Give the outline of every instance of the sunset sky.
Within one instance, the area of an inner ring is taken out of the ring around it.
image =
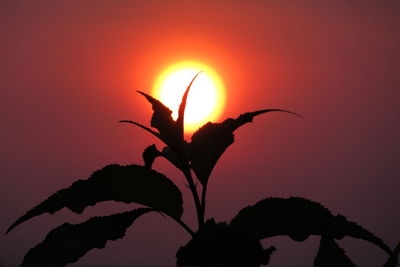
[[[259,117],[236,132],[236,141],[225,153],[214,170],[209,183],[207,218],[213,217],[218,221],[229,221],[242,208],[266,197],[302,196],[320,202],[335,214],[340,213],[378,235],[393,248],[400,239],[400,160],[400,1],[260,1],[16,1],[0,0],[0,146],[0,232],[4,232],[15,219],[59,189],[67,187],[76,180],[87,178],[93,171],[111,163],[126,164],[142,164],[141,154],[147,146],[154,143],[161,147],[161,143],[143,130],[117,122],[124,119],[150,124],[151,106],[135,90],[151,93],[156,78],[169,65],[186,60],[203,62],[218,72],[226,87],[226,104],[220,119],[235,117],[244,112],[267,108],[283,108],[302,114],[302,119],[282,113],[271,113]],[[118,266],[174,266],[176,249],[188,242],[190,236],[173,221],[154,213],[140,218],[128,231],[124,239],[108,243],[104,250],[93,249],[73,266],[91,265]],[[6,236],[0,235],[0,261],[6,266],[18,265],[29,248],[42,241],[49,230],[65,222],[79,223],[94,215],[105,215],[131,209],[137,205],[104,203],[88,209],[80,217],[66,209],[54,214],[37,217],[21,225]],[[272,256],[270,266],[311,266],[319,244],[319,238],[313,237],[302,243],[297,243],[284,236],[263,241],[264,246],[275,245],[278,251]],[[381,266],[387,258],[383,251],[363,241],[346,238],[338,242],[359,266]],[[182,176],[163,159],[155,163],[155,169],[168,175],[183,192],[185,203],[184,220],[195,227],[194,207]]]

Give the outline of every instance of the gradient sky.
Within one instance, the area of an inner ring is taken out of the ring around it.
[[[218,221],[229,220],[242,208],[268,196],[303,196],[322,203],[336,213],[341,213],[380,236],[392,247],[400,240],[399,190],[400,116],[400,1],[179,1],[2,1],[0,5],[0,108],[1,125],[0,138],[0,229],[2,233],[18,217],[54,192],[110,163],[141,163],[141,153],[147,145],[160,142],[138,128],[117,124],[118,120],[129,119],[148,124],[152,108],[134,90],[150,92],[154,81],[164,67],[181,60],[197,60],[208,64],[219,72],[227,87],[227,105],[222,117],[234,117],[243,112],[266,108],[284,108],[303,114],[305,119],[278,113],[256,118],[253,124],[247,125],[237,131],[235,144],[229,148],[216,167],[210,180],[207,217],[213,217]],[[189,236],[173,221],[156,214],[140,218],[129,230],[125,239],[108,243],[104,250],[92,250],[74,266],[99,264],[106,265],[174,266],[176,249],[189,240]],[[81,217],[64,209],[54,215],[43,215],[23,224],[6,236],[0,236],[0,261],[9,266],[20,263],[27,250],[43,239],[48,231],[66,221],[76,223],[95,215],[104,215],[135,207],[106,203],[87,209]],[[271,259],[271,266],[310,266],[318,246],[318,238],[311,238],[301,244],[280,236],[262,242],[266,245],[275,245],[278,249]],[[362,266],[380,266],[385,260],[385,254],[377,248],[364,242],[346,238],[339,242],[354,262]],[[155,165],[156,170],[167,174],[184,192],[186,213],[183,218],[193,225],[193,206],[182,176],[161,159]]]

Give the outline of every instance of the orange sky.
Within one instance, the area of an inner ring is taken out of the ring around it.
[[[304,120],[278,113],[267,115],[238,130],[235,143],[218,163],[210,183],[208,217],[229,221],[241,208],[267,196],[303,196],[318,201],[370,229],[393,246],[399,239],[400,216],[390,210],[398,208],[400,130],[398,123],[400,112],[400,68],[399,1],[310,1],[0,1],[0,102],[1,132],[0,229],[4,229],[22,213],[57,190],[70,185],[75,180],[87,177],[92,171],[110,163],[140,163],[142,150],[148,145],[159,142],[139,129],[117,124],[118,120],[129,119],[148,124],[152,109],[134,90],[150,91],[156,77],[169,64],[184,60],[202,61],[217,70],[223,79],[227,90],[227,104],[222,117],[233,117],[243,112],[266,108],[285,108],[304,115]],[[156,215],[141,219],[129,231],[126,239],[108,244],[105,250],[89,252],[80,264],[138,264],[143,266],[165,263],[173,266],[176,249],[189,239],[174,223]],[[7,266],[19,263],[27,249],[40,241],[49,230],[65,221],[78,222],[90,216],[120,211],[121,205],[104,204],[88,210],[82,218],[64,210],[58,214],[36,218],[5,237],[0,237],[0,260]],[[318,246],[318,240],[313,238],[303,244],[280,238],[264,243],[277,245],[278,251],[272,258],[270,266],[289,266],[294,262],[309,267]],[[383,263],[385,256],[374,248],[357,241],[346,241],[342,243],[354,261],[362,266],[376,266]],[[167,173],[183,191],[183,179],[161,159],[156,165],[157,170]],[[186,192],[185,218],[192,223],[193,207]]]

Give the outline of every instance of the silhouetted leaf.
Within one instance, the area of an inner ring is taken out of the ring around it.
[[[141,94],[152,104],[153,114],[151,120],[151,126],[155,128],[159,131],[160,139],[168,145],[175,147],[178,140],[180,136],[180,130],[177,123],[173,120],[172,115],[172,111],[158,100],[147,94],[143,92],[139,91],[137,92]]]
[[[293,198],[267,198],[258,202],[254,206],[249,206],[241,210],[237,216],[231,221],[230,226],[234,229],[244,232],[257,239],[261,239],[279,235],[286,235],[296,241],[303,241],[311,235],[322,235],[328,238],[342,239],[345,236],[362,239],[373,243],[381,248],[388,253],[392,253],[390,249],[382,240],[360,226],[353,222],[348,221],[344,216],[340,215],[335,216],[327,209],[320,204],[303,198],[291,197]]]
[[[274,111],[278,111],[290,113],[299,116],[298,114],[288,111],[279,109],[266,109],[242,114],[236,119],[229,118],[221,123],[213,123],[209,122],[203,126],[197,131],[194,133],[188,146],[188,156],[193,170],[201,183],[205,185],[215,165],[220,157],[224,152],[234,141],[234,137],[233,132],[241,126],[252,121],[255,116],[265,113]]]
[[[66,223],[56,228],[49,232],[44,240],[33,248],[29,250],[20,266],[39,266],[43,267],[48,266],[63,266],[75,262],[93,248],[104,248],[108,240],[115,240],[123,238],[127,229],[137,218],[153,209],[143,208],[127,212],[101,217],[95,217],[91,218],[85,222],[78,224],[72,224]]]
[[[355,267],[356,265],[346,256],[345,251],[341,248],[339,246],[332,238],[321,237],[319,249],[318,253],[314,261],[314,267]]]
[[[259,240],[246,236],[239,232],[233,231],[225,222],[221,223],[217,223],[212,219],[206,222],[186,245],[179,249],[176,256],[178,266],[244,266],[248,267],[253,266],[260,266],[260,264],[268,264],[271,255],[275,250],[274,246],[264,250]]]
[[[60,190],[18,219],[7,231],[8,232],[19,224],[33,217],[46,213],[52,214],[57,211],[65,207],[76,213],[81,213],[86,207],[91,206],[103,201],[112,200],[127,203],[137,203],[145,205],[161,211],[175,218],[180,218],[183,212],[182,201],[182,196],[180,190],[175,186],[173,182],[163,175],[155,171],[139,165],[129,165],[125,166],[115,165],[109,165],[95,172],[87,180],[79,180],[75,182],[68,188]]]
[[[144,163],[146,167],[151,168],[153,163],[156,157],[161,156],[161,153],[157,148],[155,144],[152,144],[145,149],[142,155],[143,157]]]
[[[145,164],[146,167],[151,168],[154,161],[157,157],[162,157],[166,159],[176,167],[179,169],[183,170],[183,168],[179,160],[175,154],[168,146],[164,147],[162,151],[159,151],[155,145],[153,144],[146,148],[144,152],[143,153],[143,157]]]
[[[161,140],[162,140],[160,134],[157,132],[139,123],[129,120],[122,120],[118,122],[123,123],[129,123],[137,126],[147,131],[155,136]]]
[[[177,124],[179,128],[180,129],[181,129],[182,136],[181,136],[183,140],[184,128],[184,119],[186,104],[189,91],[194,81],[201,72],[200,72],[196,74],[186,89],[182,97],[178,112]]]
[[[383,266],[384,267],[394,267],[398,266],[398,259],[400,252],[400,242],[399,242],[393,251],[390,255],[388,260],[387,261]]]
[[[167,146],[163,148],[160,154],[160,156],[164,157],[166,159],[177,168],[183,171],[184,171],[184,168],[174,152]]]
[[[175,121],[172,117],[172,111],[162,103],[158,100],[147,94],[143,92],[137,91],[146,98],[152,106],[153,112],[151,120],[151,127],[155,128],[159,131],[156,132],[147,127],[140,124],[136,122],[128,120],[123,120],[119,122],[131,123],[138,126],[149,132],[157,137],[162,141],[175,152],[180,161],[184,162],[185,155],[184,146],[184,116],[186,104],[187,97],[192,84],[198,75],[197,73],[183,94],[181,103],[179,109],[178,119]]]

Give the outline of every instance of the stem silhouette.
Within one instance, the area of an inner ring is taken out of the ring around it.
[[[267,264],[276,249],[272,246],[263,249],[261,240],[276,236],[285,236],[297,242],[302,242],[312,235],[320,236],[320,244],[314,262],[314,267],[341,266],[355,266],[345,252],[335,241],[346,236],[370,242],[389,255],[384,267],[396,267],[400,244],[393,250],[377,236],[356,223],[339,214],[334,214],[319,203],[301,197],[281,198],[267,197],[254,204],[244,208],[229,222],[216,222],[212,218],[205,220],[206,209],[208,181],[217,162],[229,146],[234,144],[234,131],[244,125],[252,122],[255,117],[272,112],[283,112],[300,117],[297,113],[280,109],[265,109],[244,113],[235,118],[229,118],[220,123],[207,123],[192,135],[190,143],[184,140],[184,114],[189,91],[198,73],[192,80],[183,95],[177,120],[172,120],[172,111],[159,101],[146,93],[137,91],[151,104],[153,111],[150,127],[130,120],[120,121],[143,129],[162,141],[167,146],[160,150],[154,144],[147,147],[143,153],[144,165],[133,164],[127,165],[110,164],[95,172],[86,179],[76,181],[69,187],[56,192],[21,216],[7,230],[7,234],[18,225],[35,217],[47,213],[53,214],[65,207],[79,215],[88,207],[106,201],[141,204],[146,207],[100,217],[95,217],[78,224],[66,223],[50,231],[43,241],[28,251],[23,260],[21,266],[63,266],[77,261],[91,249],[104,247],[109,240],[116,240],[124,237],[127,229],[140,217],[152,212],[156,212],[170,217],[191,236],[189,242],[178,250],[176,257],[178,266],[258,266]],[[195,231],[182,220],[183,211],[183,199],[181,191],[171,179],[153,169],[152,165],[157,157],[163,157],[183,173],[194,202],[198,226]],[[201,196],[197,187],[197,183],[201,184]]]

